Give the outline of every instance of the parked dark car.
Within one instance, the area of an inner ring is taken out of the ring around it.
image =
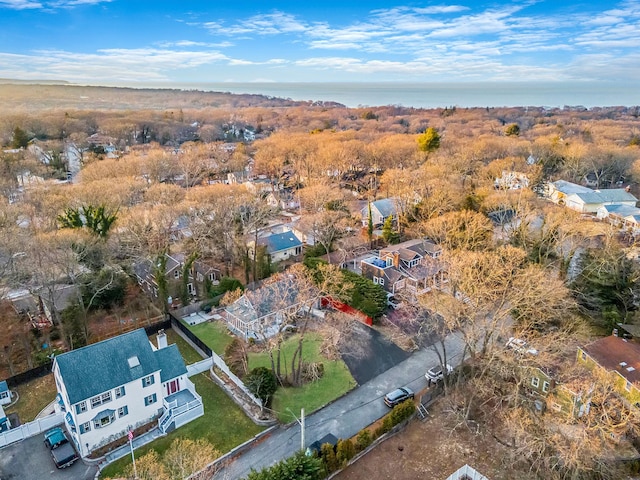
[[[405,401],[406,400],[414,398],[414,392],[406,387],[401,387],[389,393],[384,396],[384,402],[388,407],[392,408],[396,405]]]
[[[78,456],[72,444],[68,440],[64,432],[61,428],[57,427],[46,432],[44,438],[44,442],[50,449],[53,460],[57,468],[65,468],[73,464],[78,458]]]

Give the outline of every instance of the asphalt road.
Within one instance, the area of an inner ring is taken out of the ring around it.
[[[8,446],[0,449],[0,480],[89,480],[94,478],[97,471],[97,466],[87,466],[80,459],[71,466],[60,470],[55,467],[49,451],[43,441],[43,435],[39,434]]]
[[[427,382],[424,376],[427,369],[439,364],[437,355],[433,348],[427,347],[419,350],[394,367],[375,377],[336,401],[306,418],[305,447],[330,432],[338,438],[349,438],[355,435],[363,428],[373,423],[390,411],[383,402],[383,396],[390,391],[401,386],[407,386],[417,392],[426,387]],[[217,480],[238,480],[246,477],[252,469],[260,470],[292,455],[301,448],[300,426],[296,423],[288,428],[279,428],[266,439],[234,460],[213,477]],[[463,349],[463,341],[458,333],[449,336],[445,342],[449,364],[456,366],[460,363]]]

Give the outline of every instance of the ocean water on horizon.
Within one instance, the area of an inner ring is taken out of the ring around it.
[[[333,101],[352,107],[397,105],[417,108],[460,107],[495,107],[526,106],[549,107],[580,106],[588,107],[627,106],[640,105],[640,90],[637,86],[613,84],[578,82],[569,83],[559,82],[535,83],[531,82],[513,83],[314,83],[268,83],[180,83],[154,84],[155,87],[237,93],[258,94],[301,101]]]

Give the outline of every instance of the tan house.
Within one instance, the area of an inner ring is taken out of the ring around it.
[[[577,361],[582,363],[589,368],[598,368],[611,374],[619,394],[629,401],[633,405],[640,406],[640,344],[633,341],[612,335],[600,339],[578,348],[577,355]]]

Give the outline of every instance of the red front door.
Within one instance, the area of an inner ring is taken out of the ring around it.
[[[179,380],[177,379],[171,381],[167,383],[167,395],[170,395],[177,392],[179,389]]]

